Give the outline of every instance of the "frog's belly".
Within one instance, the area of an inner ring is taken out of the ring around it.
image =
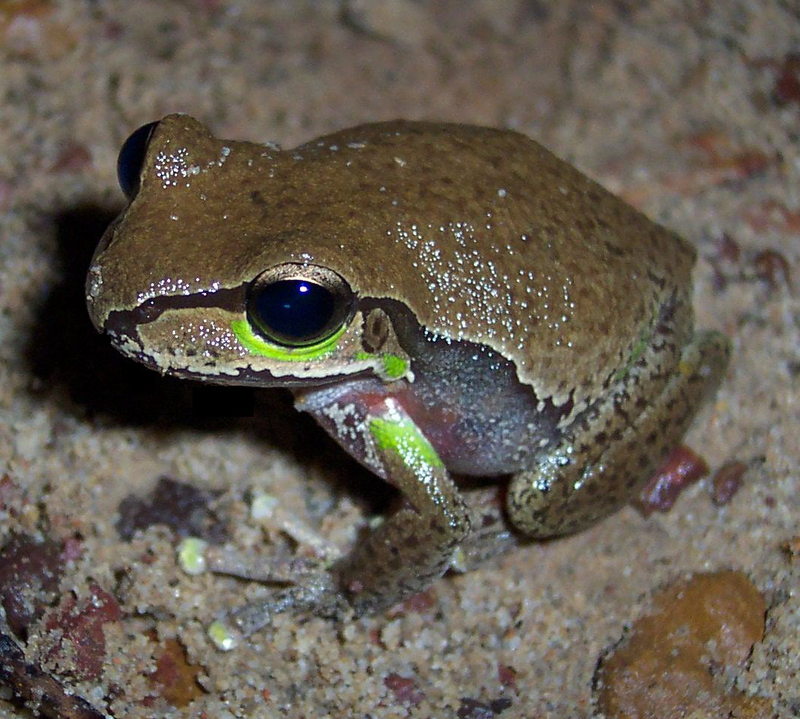
[[[524,396],[495,397],[489,402],[482,387],[462,388],[458,401],[438,403],[431,405],[420,399],[416,392],[408,391],[398,394],[398,400],[436,450],[446,467],[455,474],[488,477],[513,473],[529,466],[534,455],[549,444],[557,434],[554,423],[548,415],[541,412]]]
[[[383,476],[379,469],[369,462],[367,449],[370,441],[364,434],[370,418],[380,413],[387,400],[391,400],[404,410],[432,445],[448,470],[457,475],[490,477],[513,473],[529,466],[533,456],[557,437],[557,413],[550,406],[538,407],[528,390],[519,386],[487,387],[485,383],[468,387],[451,383],[437,383],[435,389],[423,382],[386,384],[375,378],[360,378],[322,387],[295,391],[297,408],[314,415],[317,420],[351,455]]]

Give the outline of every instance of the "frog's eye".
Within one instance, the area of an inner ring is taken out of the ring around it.
[[[256,278],[250,287],[247,303],[248,318],[255,329],[271,342],[288,347],[305,347],[321,342],[329,338],[352,317],[355,297],[349,286],[339,275],[323,267],[294,264],[284,264],[267,270]]]
[[[123,192],[130,201],[138,191],[140,183],[140,177],[149,140],[158,123],[157,121],[143,125],[132,133],[123,144],[118,155],[117,166],[118,181]]]

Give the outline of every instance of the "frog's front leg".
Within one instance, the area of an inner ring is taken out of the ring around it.
[[[455,551],[470,532],[470,511],[434,448],[398,400],[390,395],[362,395],[355,393],[317,410],[310,407],[314,403],[298,402],[300,408],[311,411],[323,426],[352,454],[401,491],[403,506],[386,518],[346,557],[338,562],[332,570],[340,588],[358,614],[380,610],[420,591],[445,572],[452,562]]]
[[[304,571],[294,578],[272,566],[256,571],[223,557],[215,561],[211,570],[243,577],[294,582],[293,586],[278,592],[266,599],[240,608],[225,620],[246,636],[266,625],[273,614],[285,611],[312,611],[327,615],[338,615],[350,607],[358,614],[377,611],[421,591],[453,564],[457,567],[464,563],[455,552],[470,532],[471,516],[484,517],[493,506],[486,500],[471,508],[461,495],[432,445],[394,397],[380,393],[350,392],[322,390],[298,393],[297,407],[309,412],[352,454],[399,489],[404,497],[400,508],[382,521],[345,557],[335,562],[328,571]]]
[[[666,370],[659,358],[665,354],[664,348],[651,347],[618,384],[618,388],[602,402],[573,423],[556,444],[540,456],[534,468],[515,476],[509,489],[508,510],[513,525],[528,536],[539,538],[568,534],[580,530],[628,503],[646,482],[668,451],[677,445],[703,401],[713,393],[722,377],[729,358],[729,342],[722,334],[704,331],[696,335],[680,352],[670,370]]]

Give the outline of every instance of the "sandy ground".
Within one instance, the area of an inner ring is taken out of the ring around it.
[[[590,717],[599,711],[597,663],[641,616],[657,589],[693,572],[733,569],[749,577],[767,606],[765,638],[724,674],[729,686],[761,698],[759,716],[800,716],[800,680],[798,562],[785,547],[797,535],[800,390],[800,314],[791,281],[800,253],[800,58],[800,4],[778,0],[711,2],[579,0],[369,1],[79,0],[1,0],[0,16],[0,478],[0,545],[19,533],[55,542],[63,565],[51,609],[27,629],[26,658],[116,717],[535,717]],[[174,535],[155,525],[125,540],[117,529],[121,502],[132,494],[145,498],[163,475],[203,490],[225,490],[212,501],[234,547],[264,552],[262,531],[246,519],[246,492],[256,488],[277,495],[284,509],[338,541],[348,541],[358,521],[381,501],[373,478],[355,467],[280,391],[256,402],[266,421],[202,419],[190,388],[149,373],[116,355],[90,328],[81,285],[92,247],[123,201],[115,180],[116,152],[131,129],[175,110],[191,113],[224,137],[277,141],[287,147],[350,124],[398,117],[449,120],[510,127],[529,134],[698,246],[696,309],[699,326],[723,330],[734,341],[731,368],[715,403],[700,416],[687,440],[714,469],[735,460],[747,465],[741,490],[724,507],[712,503],[709,478],[684,493],[671,512],[644,518],[629,508],[580,536],[544,545],[527,545],[471,574],[443,579],[415,606],[345,624],[284,616],[233,653],[220,654],[206,641],[203,628],[217,613],[267,590],[230,579],[184,576],[174,565]],[[71,601],[99,604],[98,591],[118,605],[105,627],[97,670],[74,666],[51,632]],[[151,677],[169,645],[203,690],[174,697]],[[7,687],[0,690],[0,716],[30,716]]]

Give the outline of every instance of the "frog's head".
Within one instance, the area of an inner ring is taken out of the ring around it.
[[[409,354],[419,363],[406,328],[415,325],[426,339],[472,344],[514,364],[519,380],[555,403],[587,404],[630,363],[662,309],[678,296],[685,302],[691,285],[692,249],[528,139],[512,132],[465,126],[402,121],[362,125],[283,151],[271,145],[221,140],[189,116],[171,115],[134,133],[120,152],[119,175],[130,204],[102,239],[89,272],[87,298],[93,321],[123,352],[163,372],[228,383],[305,384],[371,371],[386,379],[410,377]],[[406,355],[398,338],[410,346]]]
[[[344,376],[372,372],[388,381],[410,376],[409,360],[396,338],[384,302],[362,295],[357,274],[342,252],[326,252],[327,243],[318,241],[325,228],[309,231],[308,208],[297,210],[276,187],[275,202],[265,201],[262,188],[284,173],[275,147],[245,143],[224,143],[211,136],[201,124],[185,116],[172,116],[138,129],[124,144],[117,163],[120,184],[130,204],[106,232],[94,256],[87,279],[86,296],[92,321],[124,354],[162,372],[218,383],[271,385],[306,385],[333,381]],[[277,222],[291,232],[275,232],[265,225]]]

